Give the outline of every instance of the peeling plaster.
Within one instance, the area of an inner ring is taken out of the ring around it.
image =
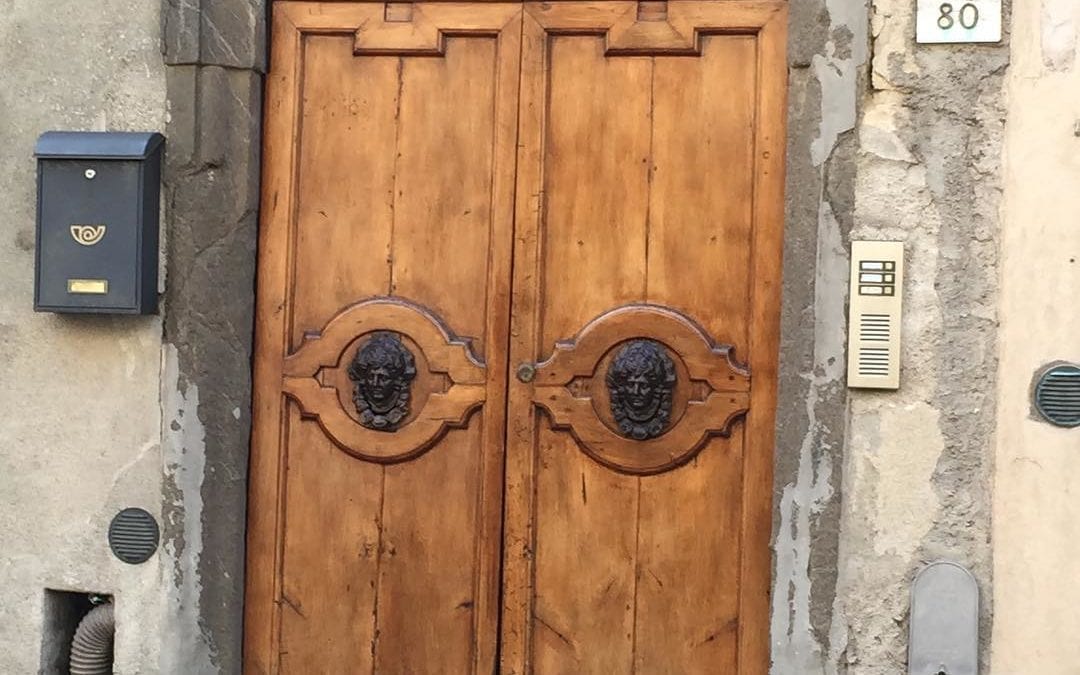
[[[197,385],[187,383],[180,377],[178,353],[174,345],[165,344],[163,350],[162,396],[163,418],[163,456],[165,464],[163,570],[167,592],[165,626],[161,655],[161,672],[166,673],[204,673],[217,672],[212,656],[213,648],[200,625],[200,599],[202,588],[199,567],[203,539],[202,526],[203,505],[202,490],[206,462],[205,429],[198,416],[199,394]]]
[[[916,165],[917,161],[900,136],[898,120],[898,111],[902,111],[901,104],[902,95],[898,92],[890,91],[881,91],[876,94],[868,105],[864,106],[863,116],[859,126],[858,134],[860,150],[881,159]],[[913,188],[922,186],[917,183]]]
[[[850,218],[851,205],[839,202],[830,192],[830,166],[844,138],[856,128],[860,74],[867,59],[868,19],[866,3],[847,0],[826,0],[816,21],[827,23],[828,31],[822,46],[810,57],[810,70],[820,92],[817,133],[809,141],[809,159],[822,186],[818,198],[813,304],[813,351],[807,369],[798,375],[805,384],[805,431],[796,448],[780,451],[798,453],[794,481],[779,487],[779,520],[775,543],[776,569],[771,622],[773,671],[776,675],[834,673],[846,639],[841,623],[814,620],[815,600],[833,597],[831,588],[814,589],[814,581],[832,580],[833,576],[815,567],[814,533],[825,510],[836,505],[839,485],[833,459],[842,449],[834,447],[843,430],[835,428],[842,414],[835,411],[843,401],[846,323],[847,257],[842,217]],[[843,182],[847,167],[840,166],[832,180]]]
[[[867,57],[867,9],[865,3],[854,0],[824,0],[830,27],[830,38],[825,46],[824,53],[814,55],[812,65],[821,86],[821,119],[818,137],[812,145],[812,159],[816,167],[822,165],[830,156],[840,134],[854,128],[857,117],[856,97],[858,92],[858,74]]]
[[[929,561],[946,558],[968,567],[978,579],[983,596],[980,619],[983,656],[992,617],[989,527],[990,461],[996,380],[995,323],[1003,111],[1003,77],[1009,56],[999,46],[919,46],[912,41],[914,4],[905,0],[874,0],[871,88],[861,99],[852,238],[905,241],[906,277],[904,282],[900,390],[893,392],[856,391],[850,394],[850,424],[845,451],[836,610],[832,618],[847,637],[841,667],[858,675],[892,675],[906,669],[909,595],[913,576]]]
[[[895,556],[905,561],[914,554],[924,536],[929,532],[941,503],[933,487],[932,477],[945,445],[940,428],[940,412],[924,402],[915,402],[896,408],[886,404],[877,410],[865,410],[853,418],[850,441],[856,479],[868,483],[872,481],[890,487],[875,492],[873,500],[853,504],[857,508],[865,507],[867,511],[856,516],[875,526],[868,533],[876,556]]]
[[[839,226],[828,203],[820,204],[822,229],[819,233],[816,267],[819,275],[815,287],[815,372],[800,374],[809,383],[805,408],[810,427],[798,451],[798,470],[796,482],[785,486],[780,497],[780,525],[775,543],[777,584],[773,596],[771,631],[776,647],[773,653],[775,673],[823,673],[822,648],[814,634],[810,619],[811,591],[811,522],[833,496],[833,468],[830,454],[821,451],[822,424],[818,420],[819,400],[827,389],[840,386],[844,370],[844,301],[846,255]]]
[[[822,107],[822,115],[818,138],[813,143],[811,147],[812,160],[815,166],[821,166],[830,156],[840,134],[854,128],[856,117],[856,93],[854,84],[858,65],[849,58],[841,59],[835,58],[835,46],[830,42],[825,55],[817,54],[813,56],[812,67],[821,87]]]

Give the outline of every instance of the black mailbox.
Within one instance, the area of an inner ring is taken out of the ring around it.
[[[39,137],[35,154],[38,160],[38,207],[35,290],[35,311],[74,313],[151,314],[157,311],[160,175],[164,136],[155,133],[70,132],[48,132]]]

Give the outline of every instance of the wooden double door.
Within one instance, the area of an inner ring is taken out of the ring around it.
[[[260,243],[244,666],[249,673],[766,673],[768,666],[769,543],[782,227],[786,5],[771,1],[609,1],[530,3],[274,2],[265,132],[263,216]]]

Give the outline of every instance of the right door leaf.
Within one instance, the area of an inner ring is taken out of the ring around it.
[[[786,2],[669,2],[525,3],[510,363],[535,364],[535,377],[511,383],[509,397],[502,667],[507,673],[767,673],[773,443],[782,237]]]

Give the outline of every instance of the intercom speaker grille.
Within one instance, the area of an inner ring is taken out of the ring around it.
[[[1050,423],[1060,427],[1080,427],[1080,366],[1073,364],[1058,364],[1045,369],[1037,378],[1035,389],[1035,406],[1039,413]]]
[[[875,376],[886,377],[890,374],[889,348],[879,348],[863,347],[859,349],[858,366],[859,375],[864,376]]]
[[[126,508],[119,512],[111,521],[108,532],[108,539],[111,550],[121,561],[131,564],[139,564],[147,561],[156,550],[159,542],[159,527],[152,515],[143,509],[135,508]]]
[[[889,342],[891,338],[891,317],[887,314],[865,313],[860,315],[859,329],[860,331],[860,340],[866,342]]]

